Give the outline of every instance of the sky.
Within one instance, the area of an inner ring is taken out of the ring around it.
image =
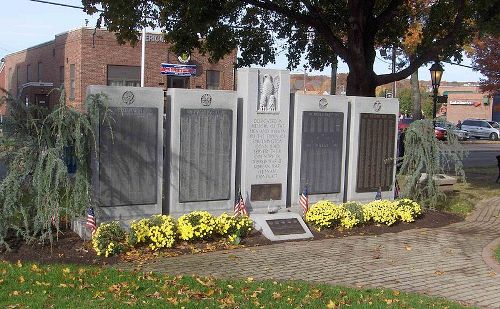
[[[66,31],[84,26],[87,20],[90,27],[95,25],[97,17],[88,15],[81,10],[34,2],[27,0],[0,0],[3,13],[0,19],[0,59],[8,54],[48,41],[53,40],[55,35]],[[449,64],[443,64],[444,70],[442,81],[476,82],[483,77],[480,73],[476,72],[471,69]],[[378,74],[390,73],[391,69],[390,63],[377,59],[374,71]],[[276,63],[266,66],[269,68],[286,69],[287,61],[283,52],[277,59]],[[424,80],[430,80],[429,65],[419,69],[419,79]],[[51,0],[49,1],[77,6],[81,6],[81,0]],[[338,73],[348,73],[348,68],[345,63],[339,62]],[[321,74],[330,75],[330,67],[322,72],[317,71],[309,72],[307,74],[316,75]],[[464,59],[462,64],[471,66],[470,59]],[[303,66],[302,64],[293,72],[300,73]]]

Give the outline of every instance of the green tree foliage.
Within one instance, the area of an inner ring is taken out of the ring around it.
[[[454,170],[455,174],[461,179],[465,179],[462,161],[466,154],[466,152],[454,134],[448,134],[448,138],[446,142],[438,140],[435,136],[433,120],[427,119],[414,121],[406,131],[404,140],[405,150],[402,164],[398,174],[398,178],[400,182],[403,196],[419,202],[423,206],[427,208],[434,209],[437,204],[438,199],[444,195],[438,190],[438,186],[436,180],[439,174],[445,173],[446,170]],[[453,127],[443,124],[450,133]],[[424,172],[428,177],[422,177]]]
[[[218,60],[238,47],[240,51],[239,66],[254,64],[264,65],[274,62],[280,47],[286,49],[289,69],[297,67],[304,56],[312,69],[322,69],[331,63],[333,55],[337,55],[349,65],[347,95],[375,96],[376,85],[387,84],[407,77],[422,65],[439,57],[445,59],[452,57],[460,59],[463,45],[471,40],[479,25],[484,25],[495,20],[489,17],[499,13],[494,5],[485,5],[485,0],[445,0],[427,1],[425,5],[416,7],[414,1],[392,0],[322,0],[310,1],[288,0],[171,0],[167,1],[149,0],[124,1],[120,0],[81,0],[88,14],[100,13],[99,24],[103,23],[110,31],[116,31],[118,40],[137,42],[138,31],[144,26],[158,27],[165,30],[167,41],[174,43],[173,50],[179,53],[196,49],[209,54],[212,61]],[[421,26],[418,39],[408,58],[406,66],[394,73],[377,75],[373,69],[377,48],[390,46],[402,50],[404,39],[415,24],[416,19]]]
[[[106,103],[97,96],[91,98],[87,105],[87,113],[82,113],[66,105],[63,95],[59,104],[51,111],[36,106],[27,106],[22,102],[9,96],[2,98],[2,103],[7,105],[9,118],[4,128],[4,135],[0,141],[0,157],[8,166],[8,173],[0,185],[0,246],[9,249],[8,238],[19,237],[30,243],[35,241],[42,242],[48,241],[52,243],[54,236],[58,235],[60,222],[67,222],[76,216],[82,215],[91,202],[89,157],[94,139],[93,129],[98,121],[99,109],[107,113]],[[77,168],[75,175],[69,175],[65,160],[72,148]]]
[[[402,88],[404,89],[399,89],[398,93],[399,105],[399,110],[401,114],[411,114],[412,110],[413,110],[412,103],[412,90],[409,88]]]

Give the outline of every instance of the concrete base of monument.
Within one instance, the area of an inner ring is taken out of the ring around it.
[[[453,191],[454,184],[456,184],[458,180],[454,177],[443,174],[438,174],[433,177],[438,186],[438,190],[442,192],[448,192]],[[419,183],[422,183],[426,181],[427,177],[428,177],[426,173],[422,173],[422,174],[419,180]]]
[[[254,228],[262,233],[267,238],[272,241],[279,241],[301,239],[313,238],[313,235],[299,214],[292,212],[280,212],[282,213],[266,214],[251,214],[250,217],[254,223]]]
[[[91,233],[90,229],[86,226],[86,217],[79,217],[81,218],[77,218],[72,221],[71,226],[72,230],[77,234],[84,240],[90,240],[91,238]]]

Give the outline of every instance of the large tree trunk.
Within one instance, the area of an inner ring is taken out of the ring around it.
[[[415,120],[423,119],[422,118],[421,97],[420,92],[418,76],[418,70],[417,70],[413,73],[412,73],[410,81],[412,92],[413,118]]]
[[[375,1],[353,0],[347,1],[349,9],[352,14],[349,19],[349,24],[346,61],[349,67],[349,73],[347,79],[347,85],[346,94],[349,95],[374,97],[376,95],[377,77],[373,70],[373,66],[376,54],[374,47],[375,33],[370,25],[374,22],[372,14]]]
[[[346,93],[347,95],[358,96],[375,97],[377,84],[376,83],[376,74],[370,69],[366,68],[362,72],[361,70],[357,71],[350,69],[349,73],[347,77],[347,86]]]

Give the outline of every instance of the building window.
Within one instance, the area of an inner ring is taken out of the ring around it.
[[[43,79],[43,66],[42,62],[38,62],[37,67],[37,79],[38,81],[42,81]]]
[[[112,65],[108,65],[107,70],[107,86],[127,86],[140,87],[140,66],[126,66]]]
[[[60,87],[64,87],[64,66],[60,66],[59,69],[59,79]]]
[[[30,82],[31,81],[30,78],[31,64],[29,64],[27,65],[26,74],[26,82]]]
[[[70,85],[69,94],[69,98],[73,100],[75,99],[75,78],[76,74],[75,69],[75,64],[70,64]]]
[[[220,71],[212,70],[207,70],[206,73],[206,81],[207,79],[206,88],[209,89],[218,90],[220,85]]]

